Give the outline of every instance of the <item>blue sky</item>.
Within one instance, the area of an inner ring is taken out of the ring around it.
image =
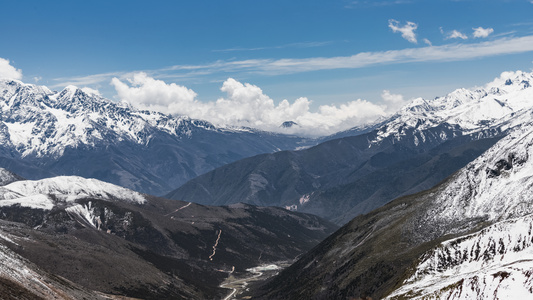
[[[148,81],[183,88],[172,95],[183,95],[191,103],[211,103],[220,98],[232,101],[235,89],[261,88],[249,95],[265,96],[276,106],[286,98],[291,106],[300,97],[307,98],[310,112],[318,112],[321,105],[341,107],[359,99],[385,106],[384,91],[405,101],[415,97],[434,98],[460,87],[470,87],[487,83],[504,71],[520,70],[531,71],[533,58],[533,1],[527,0],[410,0],[353,1],[349,0],[265,1],[231,0],[196,1],[27,1],[7,1],[2,5],[0,57],[9,60],[11,65],[21,71],[25,82],[42,84],[58,90],[69,84],[96,89],[107,98],[132,102],[155,108],[147,99],[157,97],[144,90],[144,99],[130,89],[147,87]],[[135,86],[132,77],[140,72],[146,77],[138,77]],[[171,100],[153,100],[163,105]]]

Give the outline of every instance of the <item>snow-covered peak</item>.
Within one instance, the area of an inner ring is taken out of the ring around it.
[[[493,128],[499,127],[510,122],[516,114],[529,109],[533,109],[533,88],[530,83],[533,83],[533,73],[518,72],[505,72],[498,78],[481,88],[466,89],[462,88],[454,91],[445,96],[429,100],[418,98],[409,103],[387,120],[378,125],[380,133],[375,143],[388,136],[397,135],[401,131],[411,127],[416,133],[445,123],[461,130],[463,134],[470,134]],[[509,126],[499,128],[504,131],[510,128]]]
[[[0,186],[3,186],[8,184],[22,179],[21,177],[3,168],[0,168]]]
[[[499,89],[500,91],[509,92],[529,88],[533,82],[533,73],[529,73],[521,71],[517,71],[513,72],[504,72],[497,78],[496,78],[491,82],[486,85],[485,88],[487,90]]]
[[[527,122],[514,128],[509,134],[427,196],[426,206],[412,226],[417,230],[425,232],[421,242],[427,242],[435,238],[453,235],[460,236],[441,243],[421,256],[407,278],[399,288],[386,299],[487,299],[530,299],[533,293],[533,216],[533,125],[531,121],[533,114],[529,111]]]
[[[466,229],[471,226],[468,220],[483,220],[487,222],[495,222],[523,216],[533,211],[533,188],[533,150],[533,123],[530,122],[516,128],[483,154],[458,172],[441,188],[432,201],[429,208],[420,219],[422,223],[438,224],[438,234],[452,233]],[[457,228],[458,224],[463,224],[466,228]],[[529,113],[527,115],[530,121],[533,115]]]
[[[44,209],[52,209],[56,203],[70,203],[78,199],[87,198],[93,198],[112,201],[122,201],[141,204],[146,202],[146,198],[141,194],[137,192],[108,183],[94,179],[87,179],[76,176],[60,176],[51,178],[39,180],[23,180],[11,183],[0,188],[0,206],[9,206],[17,204],[23,206]]]
[[[81,89],[75,86],[69,86],[58,92],[52,92],[48,88],[24,83],[14,80],[0,80],[0,139],[5,146],[9,146],[23,157],[30,156],[42,157],[47,156],[57,157],[62,155],[67,148],[103,146],[128,141],[139,144],[147,144],[154,134],[160,133],[172,135],[178,137],[190,137],[195,129],[208,130],[218,130],[209,123],[184,117],[174,117],[160,113],[138,110],[109,100],[102,97],[95,91]]]

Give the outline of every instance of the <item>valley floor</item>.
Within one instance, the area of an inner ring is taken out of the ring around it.
[[[242,274],[231,274],[224,282],[220,287],[233,290],[223,299],[226,300],[252,299],[248,292],[249,292],[249,285],[253,283],[259,283],[277,275],[281,270],[291,265],[295,261],[282,261],[275,264],[265,264],[253,268],[247,269],[247,273]]]

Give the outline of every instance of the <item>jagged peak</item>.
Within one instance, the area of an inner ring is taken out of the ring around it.
[[[495,88],[502,90],[509,90],[518,88],[521,89],[529,88],[533,82],[533,72],[531,73],[522,71],[510,71],[502,72],[499,77],[495,78],[492,82],[488,83],[485,88],[488,90]]]
[[[25,83],[19,80],[13,79],[0,79],[0,98],[4,98],[12,96],[15,91],[19,89],[24,89],[28,92],[35,94],[40,94],[41,96],[50,95],[53,93],[48,87],[33,84]]]

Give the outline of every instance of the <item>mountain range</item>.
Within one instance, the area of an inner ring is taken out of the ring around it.
[[[3,264],[11,268],[0,271],[0,295],[14,294],[10,299],[19,299],[17,292],[29,299],[43,298],[47,299],[58,294],[60,299],[92,299],[112,294],[147,299],[217,299],[226,294],[226,290],[218,287],[229,274],[243,274],[248,269],[258,265],[292,260],[309,250],[338,227],[315,216],[292,212],[279,208],[263,208],[242,204],[229,207],[210,207],[149,196],[105,182],[73,176],[61,176],[39,180],[17,180],[0,187],[0,257],[7,257]],[[20,274],[21,270],[30,270]]]
[[[360,214],[369,212],[400,196],[411,194],[430,188],[462,167],[489,148],[510,130],[529,118],[527,110],[533,108],[533,89],[530,84],[533,80],[533,74],[522,72],[508,72],[483,87],[472,89],[459,89],[445,96],[430,100],[416,99],[392,116],[365,128],[356,128],[329,138],[340,137],[300,151],[283,151],[250,157],[218,168],[190,181],[167,195],[168,198],[213,205],[226,205],[237,202],[268,206],[272,205],[319,215],[341,225]]]
[[[224,164],[253,155],[312,145],[315,141],[294,136],[265,132],[247,128],[218,128],[205,121],[191,119],[185,116],[172,116],[150,111],[137,110],[123,103],[114,102],[70,85],[58,93],[45,87],[27,84],[14,80],[2,79],[0,85],[0,165],[28,179],[39,179],[63,175],[76,175],[88,178],[95,178],[141,192],[157,195],[165,194],[190,179]]]
[[[527,114],[529,121],[517,127],[482,155],[434,188],[412,195],[399,198],[372,212],[355,218],[269,282],[256,290],[255,299],[364,299],[368,297],[375,299],[520,299],[532,298],[533,293],[533,236],[532,168],[533,134],[532,111]]]
[[[533,204],[531,200],[533,181],[533,73],[507,72],[481,88],[461,89],[431,100],[416,99],[392,116],[327,137],[313,140],[246,129],[217,128],[208,122],[138,110],[71,86],[57,93],[42,87],[9,80],[0,81],[0,167],[0,196],[0,258],[4,266],[0,271],[0,294],[7,299],[202,299],[525,299],[533,296]],[[173,186],[178,188],[164,198],[148,195],[169,192]]]

